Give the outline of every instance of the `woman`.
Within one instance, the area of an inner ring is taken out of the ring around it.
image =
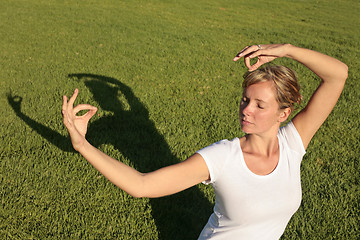
[[[161,197],[181,191],[202,182],[206,184],[211,183],[215,190],[216,198],[214,211],[198,239],[279,239],[283,233],[289,220],[298,208],[301,201],[300,168],[301,160],[311,139],[330,113],[339,98],[347,77],[347,66],[338,60],[320,53],[288,44],[273,44],[269,45],[254,45],[245,48],[232,60],[236,61],[243,57],[250,73],[245,77],[243,93],[239,114],[242,130],[246,133],[245,137],[221,141],[202,149],[183,162],[148,173],[142,173],[106,155],[91,145],[85,138],[88,121],[97,111],[96,107],[85,104],[72,107],[78,93],[77,88],[69,101],[64,95],[62,111],[65,125],[69,132],[74,149],[81,153],[91,164],[113,183],[134,197]],[[298,84],[294,72],[282,66],[268,66],[259,70],[258,67],[279,57],[288,57],[303,64],[320,77],[322,81],[304,109],[300,112],[285,126],[280,129],[280,124],[287,120],[295,103],[300,103],[301,97]],[[89,110],[82,116],[75,116],[81,110]],[[249,64],[251,58],[258,58],[254,65]]]

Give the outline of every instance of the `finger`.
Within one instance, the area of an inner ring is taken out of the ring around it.
[[[78,93],[78,89],[76,88],[73,94],[69,100],[68,105],[68,106],[72,107],[77,97]]]
[[[247,46],[241,50],[233,59],[233,61],[237,61],[238,60],[243,56],[243,52],[248,48],[250,47],[248,46]]]
[[[65,96],[63,96],[62,112],[64,114],[67,109],[67,97]]]
[[[242,57],[253,53],[259,50],[259,45],[251,45],[253,46],[249,46],[245,48],[241,51],[239,53],[233,60],[236,61]]]
[[[260,67],[264,62],[263,61],[262,63],[260,58],[262,57],[258,57],[256,63],[255,62],[252,66],[251,63],[251,58],[250,56],[246,56],[244,59],[246,67],[250,70],[248,71],[253,71]]]
[[[251,69],[250,57],[248,56],[247,55],[244,59],[245,66],[249,69]]]
[[[258,58],[257,62],[251,66],[250,72],[251,71],[253,71],[259,68],[263,63],[261,62],[259,58]]]
[[[266,50],[258,50],[254,52],[249,55],[250,60],[252,58],[253,58],[257,57],[261,55],[264,55],[264,51]]]
[[[69,118],[69,115],[67,110],[64,110],[62,111],[63,115],[63,122],[67,129],[70,130],[72,128],[72,124]]]
[[[86,121],[89,121],[95,114],[97,112],[97,108],[96,107],[92,109],[91,109],[85,114],[82,116]]]
[[[243,53],[241,54],[245,56],[248,55],[252,54],[260,50],[259,45],[253,45],[249,47],[250,48],[245,49]]]
[[[64,125],[65,125],[69,131],[72,126],[72,124],[69,116],[68,107],[67,96],[63,96],[63,102],[62,109],[63,121]]]
[[[80,111],[83,110],[87,110],[94,111],[94,109],[96,113],[97,108],[89,104],[80,104],[78,105],[73,109],[75,115],[76,114]]]
[[[240,53],[234,57],[233,60],[234,61],[240,60],[239,59],[243,56],[240,56]]]

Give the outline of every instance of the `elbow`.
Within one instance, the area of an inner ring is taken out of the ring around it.
[[[342,78],[340,79],[342,79],[344,83],[345,83],[345,82],[348,77],[348,66],[344,63],[343,62],[342,72],[342,76],[341,74]]]
[[[125,189],[125,192],[134,198],[142,198],[146,197],[146,196],[143,191],[142,191],[139,189],[136,189],[132,190],[128,190],[126,191]]]
[[[151,177],[149,178],[148,174],[141,173],[140,175],[141,177],[139,181],[137,182],[136,187],[133,187],[132,190],[127,192],[130,195],[135,198],[156,198],[160,197],[165,196],[159,192],[159,189],[158,184],[154,184],[152,180],[151,182]]]
[[[130,195],[135,198],[142,198],[147,197],[145,192],[146,186],[146,174],[142,173],[139,174],[140,177],[138,181],[137,185],[135,189]]]
[[[348,77],[348,67],[345,63],[345,69],[344,80],[345,82]]]
[[[332,80],[330,82],[337,88],[343,89],[347,78],[348,78],[348,66],[344,63],[341,62],[341,65],[336,68],[336,71],[334,75],[333,76]]]
[[[135,198],[142,198],[146,197],[146,194],[145,189],[146,189],[145,184],[146,179],[145,178],[145,174],[137,172],[136,177],[132,178],[133,179],[125,184],[115,184],[118,188],[124,191],[131,196]]]
[[[137,192],[135,193],[127,193],[134,198],[142,198],[146,197],[142,194]]]
[[[128,192],[128,194],[134,198],[155,198],[160,196],[155,196],[150,193],[146,193],[145,191],[136,191],[134,192]]]

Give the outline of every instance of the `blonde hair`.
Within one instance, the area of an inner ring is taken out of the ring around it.
[[[284,66],[276,65],[267,65],[263,67],[252,72],[248,72],[244,77],[244,81],[242,85],[244,90],[251,85],[258,83],[269,81],[273,82],[275,87],[276,92],[275,97],[279,105],[279,109],[284,109],[290,107],[293,111],[295,103],[300,105],[302,100],[302,96],[300,93],[300,85],[298,84],[297,77],[296,73],[291,69]]]

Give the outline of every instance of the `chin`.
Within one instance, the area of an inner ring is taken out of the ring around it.
[[[247,134],[249,134],[253,133],[249,128],[245,126],[241,126],[241,131]]]

